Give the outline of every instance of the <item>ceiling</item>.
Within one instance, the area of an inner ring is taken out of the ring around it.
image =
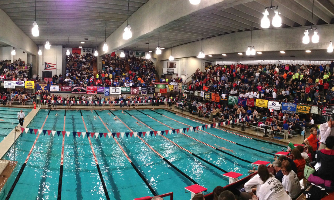
[[[261,29],[260,24],[265,7],[270,6],[270,0],[253,0],[243,4],[233,5],[227,5],[222,2],[210,7],[191,14],[187,16],[174,21],[154,31],[150,34],[143,36],[134,43],[128,46],[127,49],[138,50],[147,50],[147,42],[149,42],[152,51],[156,46],[160,37],[160,46],[168,48],[198,41],[202,38],[209,38],[227,34],[232,34],[236,32],[250,31],[253,26],[253,30]],[[312,24],[319,29],[321,29],[321,25],[334,24],[334,0],[315,0],[314,5],[314,14],[312,19],[312,6],[313,0],[274,0],[273,5],[278,7],[282,17],[282,28],[305,27],[310,27]],[[272,18],[274,14],[273,10],[268,9],[270,14],[269,18]]]
[[[33,22],[35,18],[35,0],[0,0],[0,7],[26,35],[27,35],[38,45],[43,45],[48,38],[52,45],[62,45],[70,47],[79,47],[81,41],[86,41],[83,47],[96,47],[104,41],[105,33],[105,26],[107,37],[118,28],[121,24],[125,22],[129,16],[137,10],[149,0],[129,0],[129,13],[128,10],[128,0],[36,0],[37,22],[39,26],[40,36],[36,38],[32,36],[31,31]]]
[[[129,16],[135,12],[149,0],[130,0],[129,13],[126,0],[37,0],[37,20],[40,30],[40,36],[37,38],[32,37],[31,30],[35,15],[34,11],[35,7],[35,0],[0,0],[0,9],[7,13],[17,26],[37,44],[42,46],[48,38],[52,45],[62,45],[70,47],[79,47],[81,41],[87,40],[83,47],[93,47],[97,46],[103,42],[105,35],[104,30],[106,26],[107,37],[123,24]],[[150,50],[154,50],[160,39],[160,46],[168,48],[198,41],[202,38],[209,38],[227,34],[232,34],[236,32],[250,31],[251,28],[255,29],[261,29],[260,24],[264,8],[270,6],[270,0],[249,0],[244,3],[240,4],[241,1],[233,1],[233,3],[227,3],[223,1],[214,5],[200,10],[171,22],[157,29],[130,42],[124,49],[133,50],[147,50],[148,46],[146,43],[150,42]],[[313,0],[274,0],[273,5],[278,7],[282,17],[283,24],[282,28],[304,27],[308,27],[313,24],[319,29],[321,29],[321,25],[334,24],[334,0],[314,0],[314,14],[312,18],[312,4]],[[271,19],[273,16],[273,10],[269,10]]]

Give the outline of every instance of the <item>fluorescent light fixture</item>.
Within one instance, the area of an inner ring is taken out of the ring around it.
[[[78,47],[82,49],[84,47],[80,46]]]
[[[200,0],[189,0],[189,2],[193,5],[197,5],[202,1]]]
[[[212,57],[212,55],[209,55],[207,56]]]
[[[226,54],[222,54],[222,56],[228,56]]]
[[[166,48],[161,48],[159,49],[164,50]]]
[[[307,53],[311,53],[311,50],[306,50],[305,52]]]
[[[172,55],[169,57],[169,61],[174,61],[174,57]]]
[[[332,53],[333,51],[333,47],[332,42],[331,40],[327,49],[328,54],[329,53]]]
[[[262,52],[258,51],[257,54],[262,54]]]
[[[280,51],[281,54],[285,54],[285,51]]]
[[[123,51],[120,53],[120,57],[123,58],[125,57],[125,53]]]
[[[203,51],[200,51],[197,57],[197,58],[201,58],[199,59],[204,58],[205,58],[205,55]]]
[[[82,40],[81,44],[85,44],[84,40],[83,42]]]
[[[153,52],[151,51],[150,49],[149,53]]]
[[[244,54],[240,52],[239,54],[238,52],[238,55],[242,55]]]

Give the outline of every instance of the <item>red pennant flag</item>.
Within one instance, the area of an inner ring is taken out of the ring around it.
[[[146,132],[142,132],[143,136],[144,138],[146,134]]]
[[[168,130],[165,130],[166,136],[168,134]]]
[[[64,136],[65,138],[66,131],[62,131],[63,138]]]
[[[176,132],[179,133],[179,129],[176,129]]]
[[[48,134],[49,135],[50,135],[52,131],[51,130],[47,130]]]
[[[189,130],[189,128],[187,128],[187,133]]]
[[[197,125],[196,130],[199,130],[199,127]]]
[[[108,133],[104,133],[104,137],[106,138],[107,134]]]
[[[81,135],[81,132],[77,132],[78,137],[82,136]]]
[[[133,135],[133,132],[130,132],[130,137],[134,136]]]
[[[118,131],[116,134],[118,138],[120,137],[120,133]]]
[[[206,130],[208,127],[208,125],[205,125]]]
[[[38,129],[34,129],[34,133],[37,134]]]
[[[93,138],[95,134],[94,132],[91,132],[91,137]]]
[[[156,136],[157,135],[157,131],[154,131],[154,135]]]
[[[220,126],[223,126],[223,122],[222,123],[221,121]]]
[[[23,133],[25,129],[26,128],[21,127],[21,133]]]

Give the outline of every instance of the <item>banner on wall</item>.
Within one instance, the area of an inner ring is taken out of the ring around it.
[[[239,96],[238,101],[238,105],[241,106],[246,107],[247,101],[248,100],[244,98],[240,98]]]
[[[281,105],[280,102],[274,101],[268,101],[268,109],[279,110],[281,109]]]
[[[253,98],[251,99],[247,99],[247,106],[252,107],[254,107],[254,104],[255,102]]]
[[[104,87],[104,96],[109,96],[110,94],[110,88],[108,87]]]
[[[47,84],[36,84],[36,90],[39,91],[49,91],[49,85]]]
[[[87,91],[85,87],[73,87],[72,89],[72,93],[86,93]]]
[[[155,87],[151,86],[147,87],[147,93],[150,94],[154,94],[155,92]]]
[[[139,88],[137,87],[131,87],[131,94],[138,95],[139,93]]]
[[[111,87],[110,90],[110,94],[121,94],[121,87]]]
[[[25,86],[25,82],[23,81],[11,81],[14,83],[15,87],[19,87],[17,86],[24,87]]]
[[[334,112],[333,113],[334,110],[332,106],[327,106],[329,107],[325,107],[323,108],[321,113],[323,114],[321,115],[327,116],[331,116]]]
[[[14,89],[15,87],[15,82],[11,81],[4,81],[4,88],[10,88]]]
[[[130,87],[121,87],[121,93],[124,94],[130,94],[131,92],[131,91]]]
[[[268,100],[260,99],[256,99],[256,106],[258,107],[267,108],[268,106]]]
[[[104,87],[98,86],[97,87],[97,93],[103,94],[104,92]]]
[[[95,86],[87,86],[86,90],[87,92],[87,94],[97,94],[97,87]]]
[[[166,84],[156,84],[156,88],[159,89],[165,89],[166,88]]]
[[[306,114],[310,113],[311,107],[312,106],[304,105],[297,105],[297,113],[302,113]]]
[[[50,87],[50,91],[53,92],[58,92],[59,90],[59,85],[51,85]]]
[[[319,114],[319,111],[318,106],[312,106],[311,109],[310,113],[311,112],[313,114]]]
[[[72,91],[72,87],[70,86],[62,86],[61,89],[62,92],[71,92]]]
[[[57,64],[49,63],[45,62],[45,66],[44,70],[53,70],[57,68],[56,65]]]
[[[160,93],[167,93],[167,88],[163,89],[160,89]]]
[[[282,103],[282,112],[285,113],[295,113],[297,108],[297,105],[293,103]]]
[[[34,89],[35,87],[34,81],[25,81],[25,88],[28,89]]]
[[[174,90],[174,86],[172,85],[168,85],[169,91],[173,91]]]
[[[81,55],[81,48],[72,48],[72,54],[77,54]]]
[[[141,90],[141,94],[143,95],[147,95],[147,88],[146,87],[142,87]]]
[[[228,99],[228,105],[236,105],[238,102],[238,97],[236,96],[229,96]]]
[[[211,100],[211,93],[205,93],[205,97],[203,97],[207,100]]]

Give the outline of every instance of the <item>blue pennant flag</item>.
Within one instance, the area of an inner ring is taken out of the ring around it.
[[[89,139],[90,132],[86,132],[87,139],[88,137]]]
[[[78,133],[74,132],[73,133],[73,137],[76,137],[76,134]]]
[[[202,130],[206,129],[205,128],[205,125],[202,125]]]
[[[29,132],[32,134],[33,133],[33,129],[29,129]]]
[[[142,136],[142,132],[138,132],[138,136],[141,137]]]
[[[112,133],[113,139],[115,137],[116,133]]]
[[[187,129],[188,128],[183,128],[183,132],[185,133]]]
[[[130,136],[129,135],[129,132],[125,132],[126,137]]]
[[[198,127],[193,127],[193,131],[196,131],[196,128]]]
[[[60,136],[61,131],[57,131],[57,135]]]
[[[151,137],[154,133],[153,131],[150,131],[150,132]]]
[[[45,135],[47,131],[48,130],[43,130],[43,134]]]
[[[173,129],[172,132],[175,133],[175,129]]]
[[[103,135],[103,133],[99,133],[100,139]]]
[[[161,135],[163,135],[165,132],[166,131],[161,131]]]

